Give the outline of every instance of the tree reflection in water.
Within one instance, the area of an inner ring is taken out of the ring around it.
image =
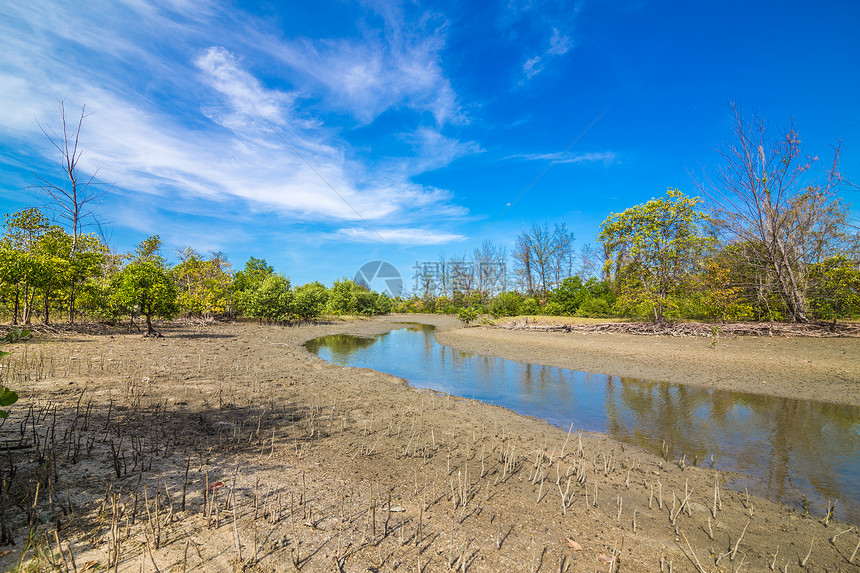
[[[371,368],[408,379],[413,386],[429,388],[507,407],[519,413],[539,417],[555,425],[609,433],[612,437],[660,455],[665,440],[670,460],[685,455],[688,463],[707,464],[713,455],[716,468],[735,471],[752,476],[740,483],[751,491],[776,501],[795,504],[805,494],[823,504],[826,499],[839,501],[836,516],[854,523],[860,522],[860,408],[848,406],[765,396],[586,373],[465,353],[435,343],[433,326],[410,324],[373,338],[344,335],[325,336],[306,343],[308,350],[337,365]]]

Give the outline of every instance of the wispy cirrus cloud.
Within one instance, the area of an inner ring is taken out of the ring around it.
[[[193,62],[203,72],[202,77],[211,88],[223,96],[223,101],[209,110],[204,110],[213,121],[229,127],[237,128],[246,127],[249,121],[254,123],[259,117],[277,124],[283,124],[288,108],[292,106],[295,94],[264,88],[259,80],[242,68],[240,63],[235,56],[223,47],[213,46],[208,49]]]
[[[388,243],[400,245],[439,245],[462,241],[468,239],[464,235],[421,228],[404,227],[400,228],[379,228],[369,229],[365,227],[353,227],[340,229],[330,237],[337,239],[344,239],[354,242],[379,242],[380,237]]]
[[[84,121],[82,169],[115,186],[113,194],[126,196],[130,205],[156,195],[163,210],[196,215],[203,213],[231,218],[258,213],[323,222],[397,219],[405,223],[429,210],[442,217],[463,214],[447,190],[416,184],[411,177],[480,150],[478,145],[443,135],[445,125],[467,121],[441,65],[445,21],[429,16],[422,27],[408,26],[397,8],[384,13],[385,32],[363,38],[305,39],[268,37],[258,46],[259,35],[239,33],[259,27],[253,17],[233,11],[227,21],[221,17],[228,7],[213,3],[123,1],[98,7],[34,0],[25,6],[6,3],[0,10],[0,48],[5,54],[0,66],[0,133],[9,141],[34,152],[49,152],[34,120],[55,124],[59,99],[71,110],[84,103],[94,113]],[[414,143],[399,147],[397,155],[371,159],[353,149],[336,126],[326,125],[320,102],[327,111],[351,115],[360,123],[371,122],[388,109],[406,109],[414,113]],[[263,52],[289,65],[264,74],[253,64]],[[121,220],[133,216],[134,210],[117,209],[118,222],[138,229],[140,221]],[[422,126],[421,115],[429,113],[435,120],[433,127]]]
[[[521,86],[545,70],[557,60],[576,47],[575,32],[579,15],[584,0],[510,0],[501,14],[497,25],[510,43],[521,46],[524,58],[516,75],[517,83]]]
[[[383,22],[381,29],[374,29],[357,38],[305,38],[285,40],[264,37],[259,44],[278,61],[288,66],[294,73],[293,79],[303,90],[320,95],[325,106],[330,109],[346,111],[363,123],[370,123],[386,110],[406,108],[419,112],[431,112],[438,126],[467,123],[468,119],[442,66],[442,51],[445,45],[445,29],[447,22],[439,16],[431,13],[414,14],[407,18],[402,11],[407,8],[379,2],[371,3]]]
[[[561,34],[557,28],[553,28],[552,35],[549,40],[549,47],[541,54],[529,58],[523,65],[523,72],[527,79],[530,79],[539,73],[544,70],[550,59],[556,56],[560,56],[566,54],[573,46],[573,41],[569,36]]]
[[[618,161],[618,156],[616,152],[609,151],[603,152],[593,152],[581,153],[563,152],[532,154],[517,154],[508,156],[504,159],[517,159],[529,161],[542,161],[554,163],[565,163],[569,164],[586,163],[603,163],[606,167]]]
[[[414,158],[408,161],[406,167],[406,172],[410,174],[422,173],[443,167],[448,165],[458,158],[485,152],[479,144],[470,141],[466,142],[445,136],[440,130],[430,127],[421,127],[414,132],[403,136],[405,140],[412,145],[415,152]]]

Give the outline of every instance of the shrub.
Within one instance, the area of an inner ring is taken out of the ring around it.
[[[596,318],[603,318],[611,316],[611,311],[609,303],[604,298],[586,298],[580,305],[575,315],[579,317]]]

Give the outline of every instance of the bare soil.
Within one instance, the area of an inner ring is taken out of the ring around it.
[[[306,352],[303,342],[327,333],[377,334],[406,319],[434,323],[441,329],[438,340],[464,349],[590,371],[685,382],[746,385],[756,391],[789,392],[804,371],[822,387],[843,387],[840,401],[857,404],[857,348],[838,339],[723,340],[712,350],[706,340],[539,334],[461,328],[451,317],[396,317],[283,327],[242,323],[163,326],[164,339],[144,339],[138,334],[60,334],[19,345],[4,369],[6,383],[20,390],[21,399],[1,429],[0,471],[8,484],[0,522],[11,531],[15,544],[0,549],[0,571],[34,559],[46,570],[189,571],[762,571],[766,570],[859,571],[860,553],[849,563],[860,538],[856,528],[826,518],[827,507],[809,507],[808,513],[725,489],[729,474],[661,459],[597,434],[569,433],[498,407],[413,388],[400,379],[374,371],[333,366]]]

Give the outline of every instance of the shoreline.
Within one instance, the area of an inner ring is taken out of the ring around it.
[[[856,338],[750,337],[720,337],[713,348],[710,339],[695,337],[646,336],[617,333],[606,334],[515,331],[480,326],[460,329],[439,329],[436,337],[438,342],[461,351],[574,370],[627,378],[635,378],[732,391],[856,406],[860,405],[860,340]]]
[[[728,547],[752,569],[765,570],[778,548],[778,569],[810,553],[808,568],[860,572],[860,562],[847,562],[859,536],[853,529],[829,543],[825,540],[848,529],[847,524],[823,518],[828,508],[810,504],[808,515],[791,507],[725,488],[737,474],[689,466],[655,456],[601,434],[571,433],[503,408],[411,387],[399,378],[371,370],[334,366],[307,352],[302,344],[313,337],[339,333],[372,336],[396,327],[396,322],[433,321],[443,335],[460,332],[456,318],[400,316],[286,327],[249,324],[165,325],[163,339],[153,340],[130,334],[56,336],[52,342],[18,347],[14,356],[39,374],[15,383],[21,398],[6,429],[32,425],[56,424],[57,503],[75,509],[38,526],[51,539],[56,528],[64,548],[73,550],[79,566],[90,560],[110,569],[111,555],[119,554],[117,571],[166,570],[327,571],[404,571],[449,571],[460,562],[470,571],[557,570],[566,563],[574,573],[608,569],[611,559],[625,571],[655,571],[673,561],[675,571],[696,571],[696,558],[709,569],[722,553],[718,571],[729,566]],[[29,449],[6,451],[17,468],[15,487],[23,488],[38,471]],[[24,543],[0,558],[0,569],[7,570],[19,562]],[[13,517],[15,539],[27,539],[22,516]],[[203,493],[219,484],[222,491],[206,506]],[[159,508],[152,504],[154,490],[163,495]],[[38,508],[48,512],[48,500],[41,496]],[[153,545],[156,521],[161,544]]]

